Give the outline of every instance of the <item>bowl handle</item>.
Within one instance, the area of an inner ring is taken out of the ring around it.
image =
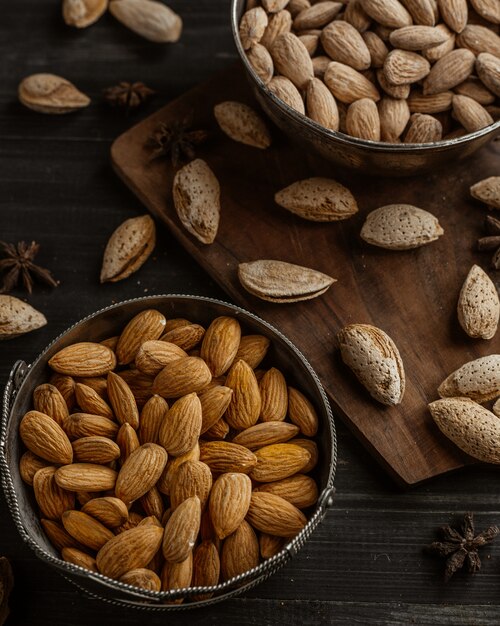
[[[7,427],[11,408],[16,395],[23,381],[25,376],[29,369],[29,367],[23,360],[17,360],[13,366],[8,377],[3,396],[3,400],[2,413],[0,425],[0,446],[3,452],[6,444]]]

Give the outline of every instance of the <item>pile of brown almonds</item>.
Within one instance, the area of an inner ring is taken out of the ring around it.
[[[249,570],[280,551],[307,523],[306,513],[318,500],[318,487],[310,475],[319,458],[315,439],[319,420],[312,404],[299,390],[289,386],[278,368],[260,369],[271,342],[262,335],[243,335],[238,320],[226,316],[215,318],[207,328],[186,319],[167,319],[158,310],[148,309],[132,318],[119,335],[99,343],[85,342],[68,345],[48,360],[54,373],[49,383],[38,385],[33,394],[33,408],[22,418],[18,432],[27,449],[20,460],[20,476],[33,488],[44,532],[64,560],[120,581],[153,591],[215,585]]]
[[[498,34],[500,19],[500,3],[496,0],[357,0],[333,1],[329,0],[248,0],[246,10],[241,19],[239,32],[241,43],[254,70],[268,89],[290,106],[326,128],[366,140],[396,143],[428,143],[461,136],[488,126],[500,117],[500,38]]]

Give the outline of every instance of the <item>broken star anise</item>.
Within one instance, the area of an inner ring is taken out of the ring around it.
[[[51,274],[50,271],[37,265],[33,262],[39,250],[40,245],[33,241],[29,244],[23,241],[13,244],[0,241],[0,253],[4,257],[0,259],[0,271],[6,272],[3,277],[3,283],[0,289],[0,293],[8,293],[21,281],[29,293],[31,294],[35,278],[55,288],[58,284]]]
[[[127,112],[140,106],[152,97],[156,92],[148,87],[142,82],[131,83],[123,81],[117,85],[109,87],[104,90],[104,98],[111,106],[125,109]]]
[[[156,127],[146,144],[151,150],[151,160],[164,156],[170,156],[172,164],[176,167],[185,159],[190,160],[195,159],[195,147],[206,141],[209,135],[207,131],[203,130],[191,130],[189,120],[182,121],[174,121],[167,124],[163,122]]]
[[[497,526],[492,526],[475,536],[473,514],[469,512],[464,514],[464,520],[460,529],[458,530],[448,525],[444,526],[439,529],[439,533],[441,537],[441,541],[436,541],[426,547],[427,551],[442,557],[446,557],[446,563],[444,577],[445,582],[449,581],[453,574],[460,569],[467,563],[468,573],[474,574],[481,569],[481,561],[477,550],[484,545],[492,541],[497,536],[500,531]]]

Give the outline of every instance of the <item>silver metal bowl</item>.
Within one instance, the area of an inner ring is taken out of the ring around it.
[[[462,137],[426,144],[392,144],[358,139],[342,133],[326,129],[289,106],[274,95],[257,75],[248,61],[239,36],[239,22],[244,10],[246,0],[232,0],[231,11],[231,23],[234,40],[254,93],[262,108],[276,125],[288,136],[308,150],[312,150],[335,164],[361,170],[369,174],[378,174],[388,176],[404,176],[413,175],[439,167],[448,162],[465,159],[496,136],[500,130],[500,120],[485,128]]]
[[[303,355],[287,338],[265,321],[239,307],[209,298],[180,295],[165,295],[140,298],[113,305],[83,319],[61,335],[29,366],[19,360],[13,367],[4,392],[0,436],[0,464],[2,485],[12,517],[21,537],[42,560],[54,567],[67,579],[89,595],[111,603],[152,610],[176,610],[203,606],[237,595],[261,582],[284,565],[304,544],[332,504],[334,490],[333,485],[336,463],[336,438],[334,422],[328,400],[317,376]],[[114,580],[61,560],[57,552],[47,539],[40,524],[32,491],[22,480],[19,471],[19,460],[24,450],[18,434],[20,420],[31,407],[33,389],[49,379],[50,373],[47,363],[51,356],[64,347],[78,341],[99,341],[116,334],[134,315],[147,308],[159,309],[167,318],[184,317],[206,325],[217,316],[229,315],[238,319],[244,332],[264,335],[272,340],[267,361],[280,368],[291,383],[306,392],[316,407],[320,420],[320,428],[316,439],[320,452],[320,458],[315,477],[319,485],[320,496],[305,528],[276,555],[255,568],[228,581],[212,587],[200,587],[164,592],[146,591]],[[201,593],[214,593],[213,598],[203,601],[191,601],[178,605],[165,603],[181,597],[188,598]]]

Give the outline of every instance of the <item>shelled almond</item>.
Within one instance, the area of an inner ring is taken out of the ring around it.
[[[493,124],[498,119],[484,107],[497,104],[500,96],[500,38],[498,33],[499,13],[496,2],[473,2],[471,7],[463,0],[363,0],[284,2],[275,5],[264,0],[256,0],[240,19],[240,39],[250,64],[264,85],[287,104],[326,128],[366,140],[394,143],[425,143],[441,141],[461,129],[464,134],[471,133]],[[387,97],[399,101],[415,102],[409,111],[426,116],[410,119],[399,106],[397,122],[388,111]]]
[[[215,318],[207,328],[185,319],[167,319],[157,310],[147,310],[135,315],[116,338],[98,343],[91,341],[69,345],[53,355],[48,363],[57,374],[33,390],[34,409],[27,412],[20,424],[20,436],[27,449],[20,459],[21,479],[33,487],[44,533],[65,561],[143,589],[165,591],[197,585],[214,585],[244,572],[281,550],[286,538],[293,538],[306,525],[308,511],[318,500],[318,485],[309,474],[317,464],[317,446],[313,439],[318,430],[318,414],[304,392],[289,385],[284,373],[265,360],[271,342],[265,336],[243,334],[238,319],[226,316]],[[202,356],[188,356],[182,334],[176,338],[175,331],[192,327],[200,329],[189,349]]]

